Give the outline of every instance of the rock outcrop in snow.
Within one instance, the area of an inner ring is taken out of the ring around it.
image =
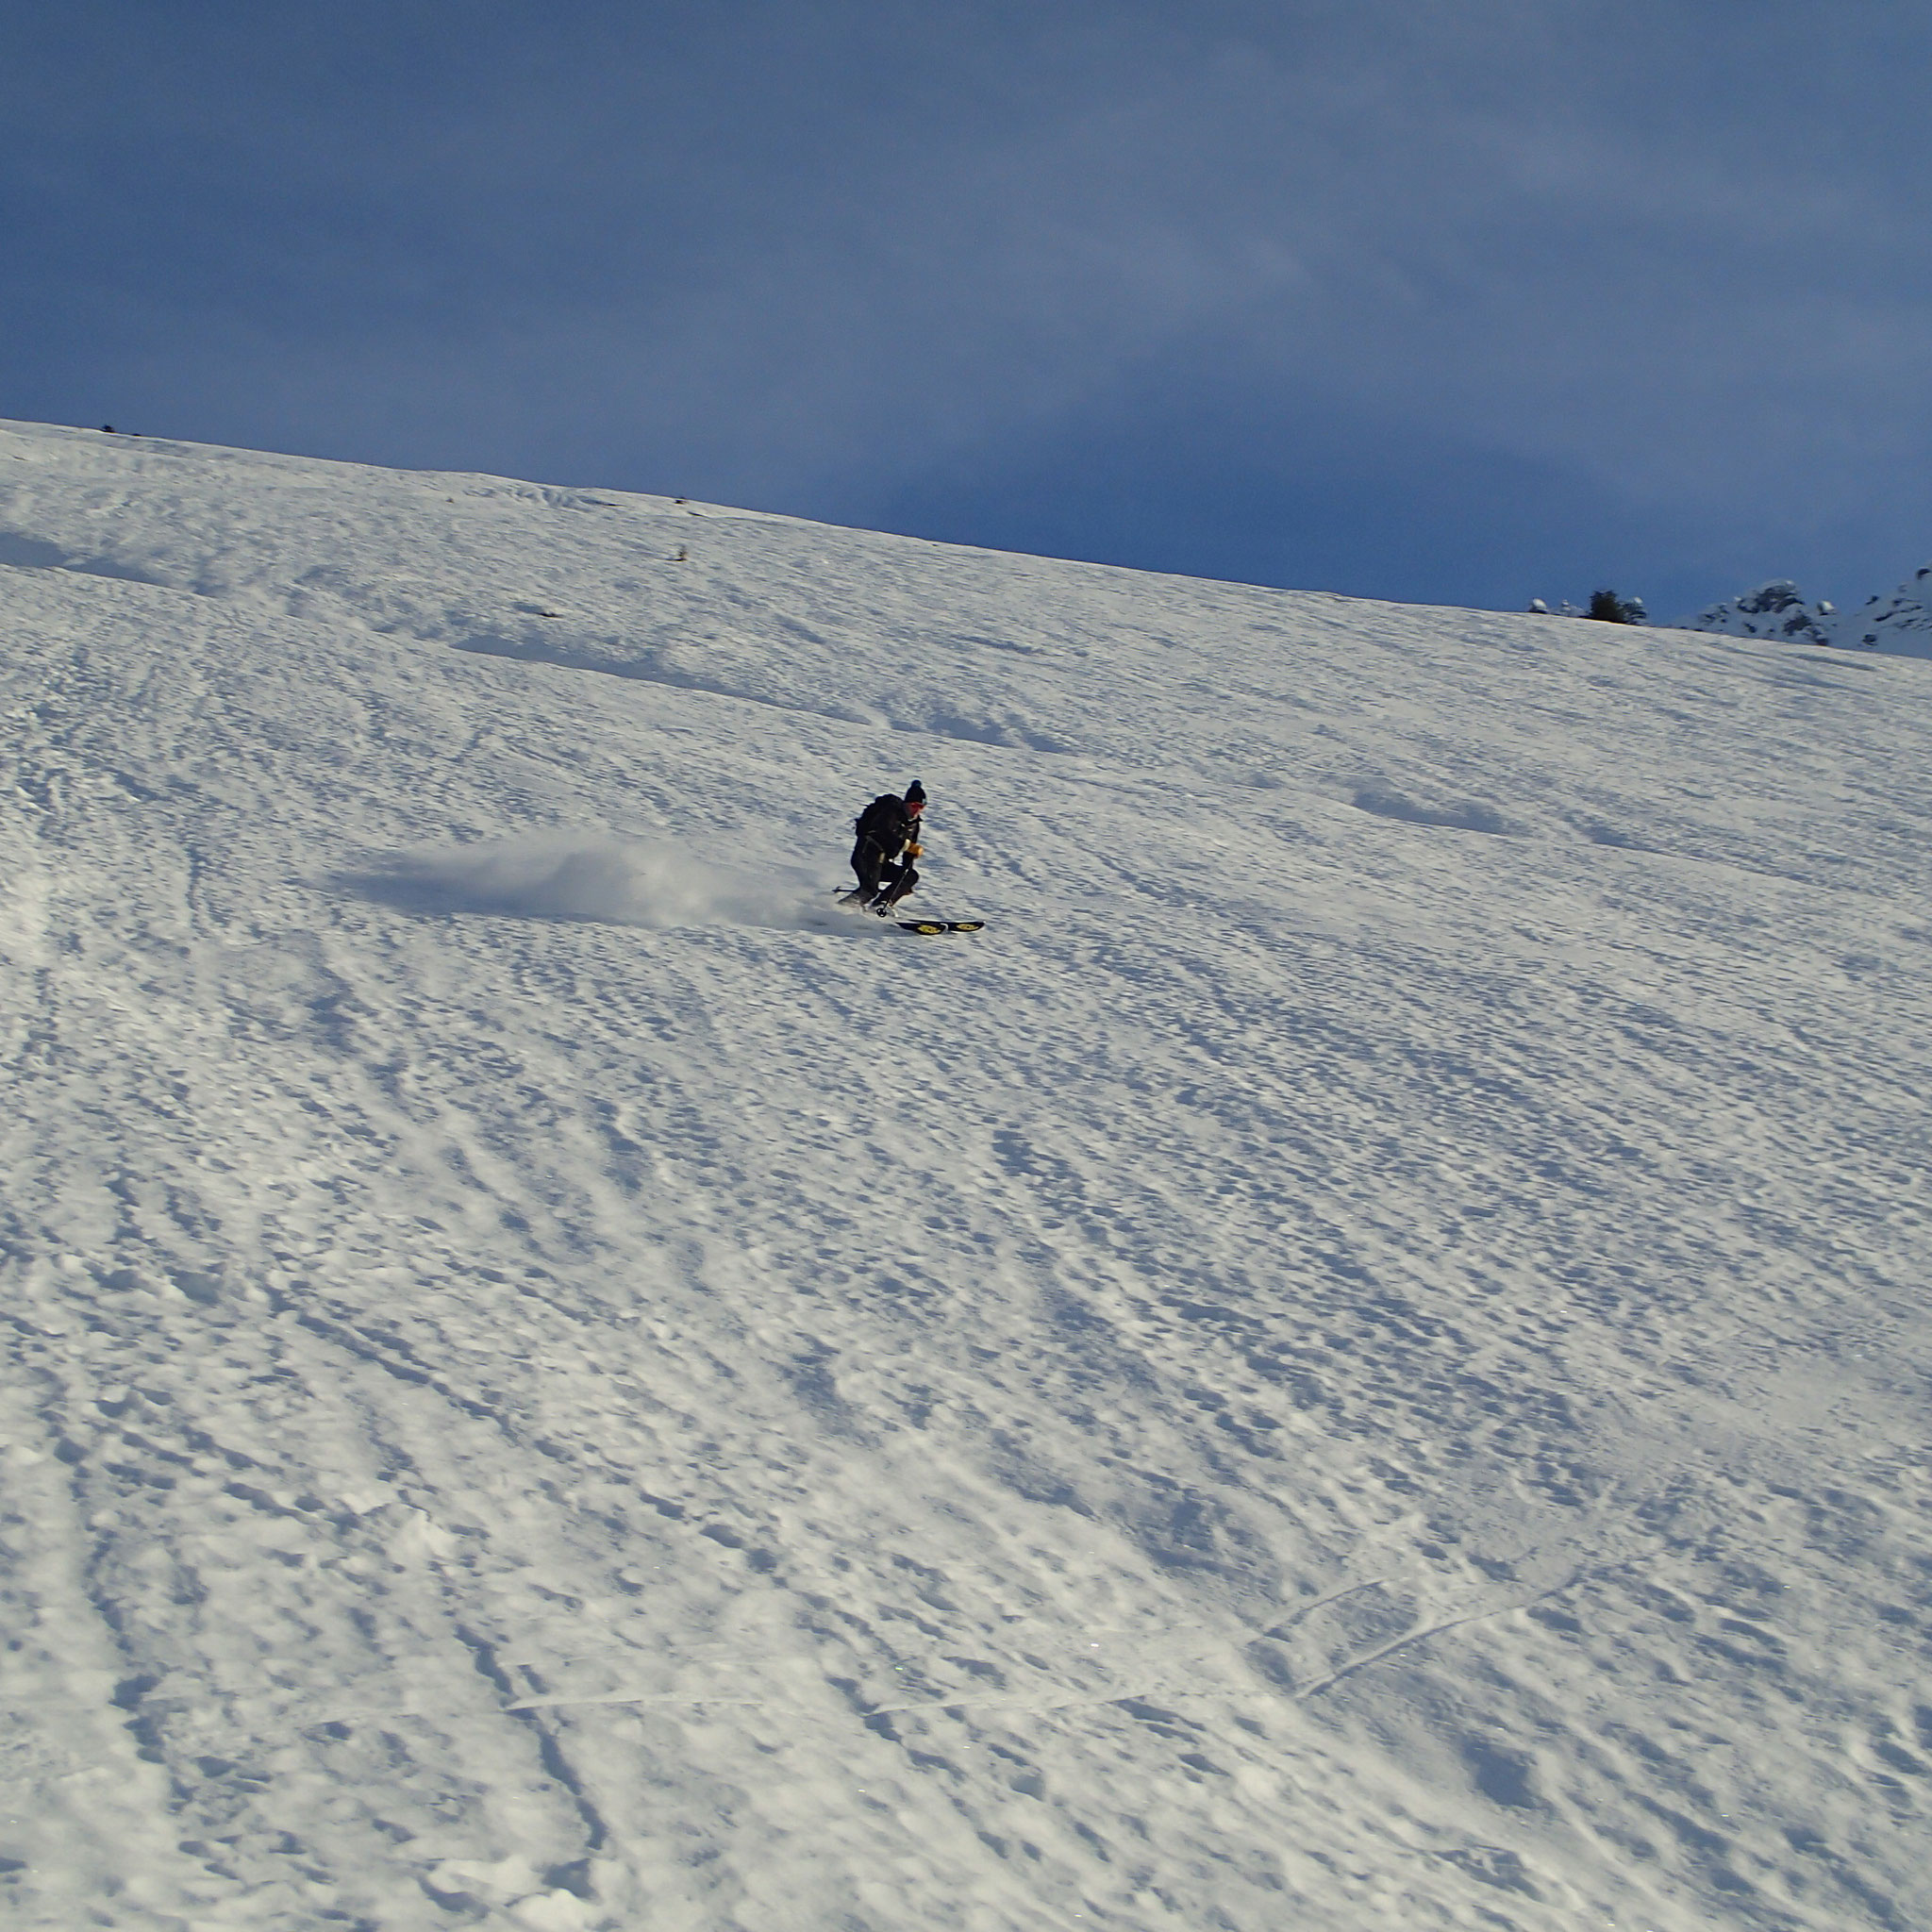
[[[1874,596],[1856,613],[1839,613],[1829,601],[1807,602],[1792,580],[1771,580],[1732,599],[1723,600],[1680,622],[1676,627],[1750,638],[1762,638],[1918,657],[1932,657],[1932,564],[1918,570],[1888,596]]]
[[[1824,646],[1841,641],[1836,631],[1840,619],[1829,602],[1810,603],[1804,599],[1794,581],[1771,580],[1734,598],[1716,602],[1684,622],[1678,627],[1751,638],[1773,638]]]
[[[1932,657],[1932,564],[1920,569],[1887,597],[1873,597],[1859,611],[1841,620],[1838,641],[1898,655]]]

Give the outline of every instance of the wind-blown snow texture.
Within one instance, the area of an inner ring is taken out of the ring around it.
[[[12,1927],[1037,1928],[1920,1927],[1932,1923],[1932,1559],[1925,1170],[1932,666],[1784,644],[1297,595],[966,551],[650,498],[370,470],[17,425],[0,433],[8,781],[0,870],[7,1070],[0,1896]],[[930,791],[926,906],[991,919],[979,939],[915,940],[831,910],[857,806],[918,774]]]

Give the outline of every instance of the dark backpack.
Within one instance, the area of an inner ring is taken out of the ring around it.
[[[855,833],[859,840],[876,844],[891,852],[903,843],[908,833],[910,817],[902,799],[891,794],[883,794],[874,799],[855,820]]]

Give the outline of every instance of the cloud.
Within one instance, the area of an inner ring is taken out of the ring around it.
[[[427,0],[266,11],[238,34],[231,8],[79,5],[19,25],[6,106],[16,190],[15,393],[46,412],[328,454],[626,484],[862,521],[934,478],[977,466],[992,480],[1050,442],[1153,419],[1179,370],[1247,474],[1279,425],[1333,425],[1318,462],[1414,443],[1567,475],[1579,497],[1789,541],[1864,525],[1891,542],[1930,523],[1931,274],[1923,255],[1932,142],[1894,76],[1923,63],[1932,28],[1891,5],[1582,4],[1582,0],[925,8],[900,4],[577,5],[543,16],[481,0],[456,37]]]

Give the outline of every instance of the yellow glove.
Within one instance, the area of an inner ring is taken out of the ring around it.
[[[915,841],[906,845],[905,851],[908,858],[915,859],[923,855],[923,846]]]

